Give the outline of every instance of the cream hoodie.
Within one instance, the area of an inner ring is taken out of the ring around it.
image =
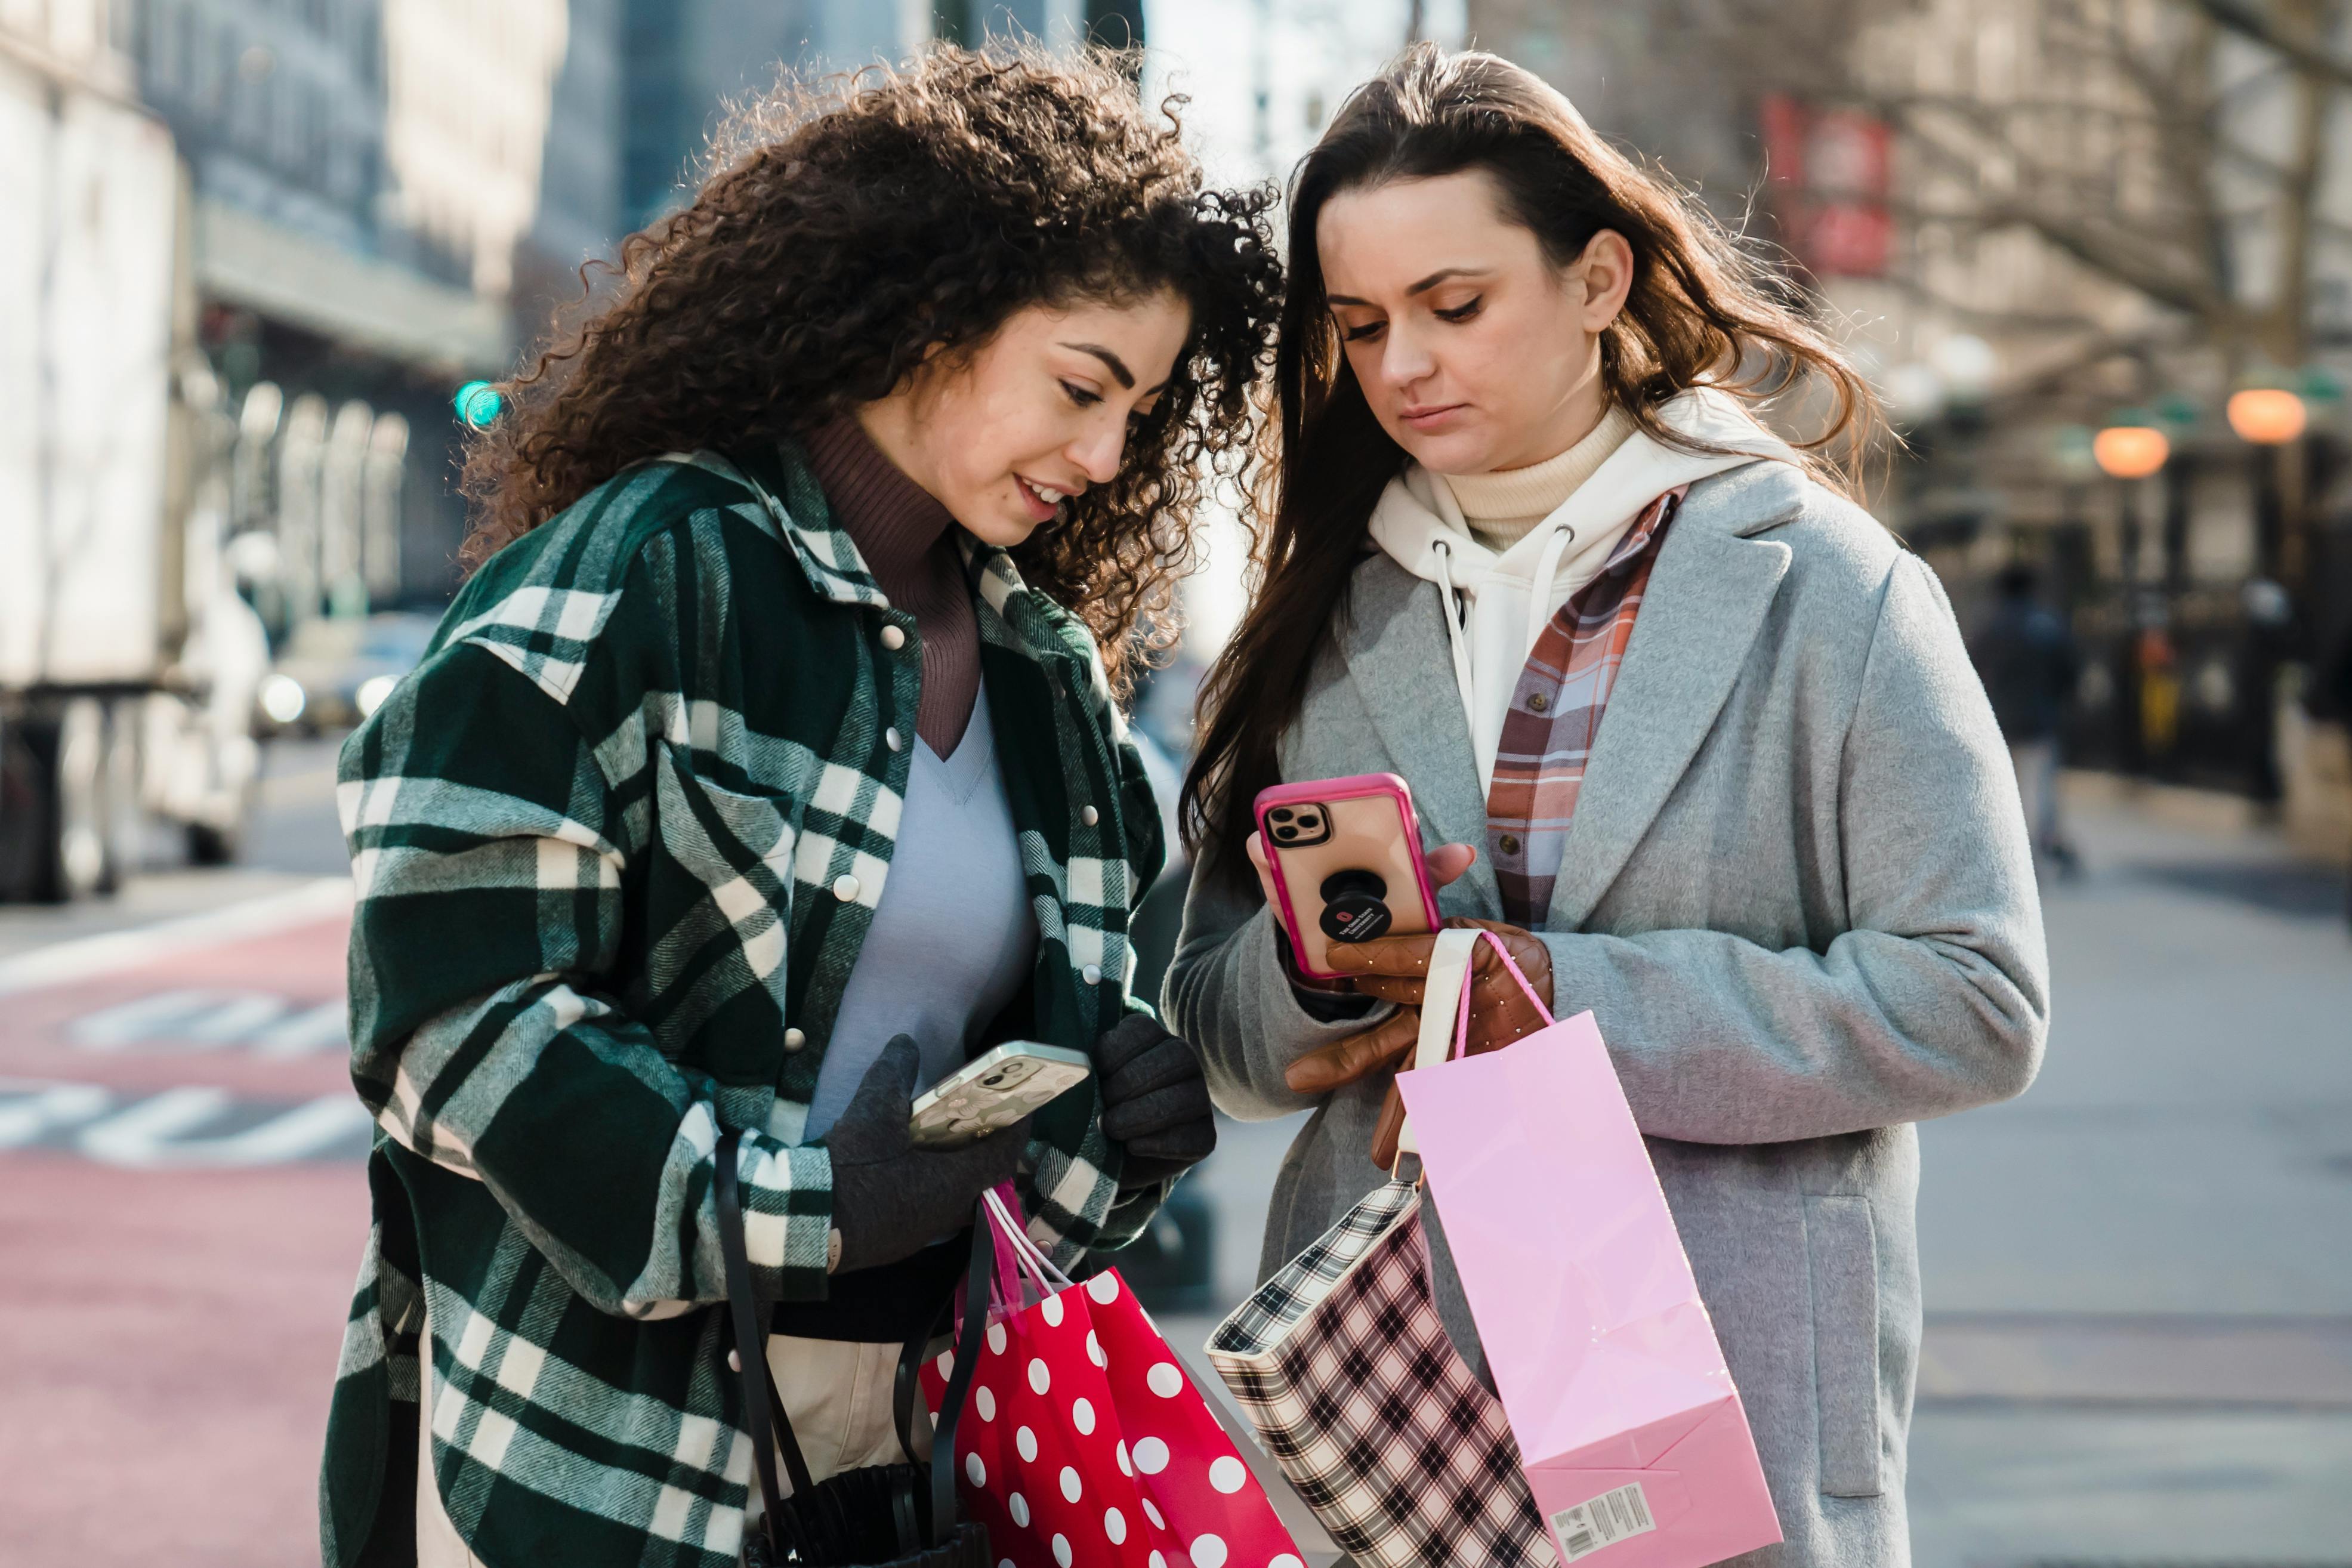
[[[1707,444],[1732,448],[1727,454],[1684,453],[1635,430],[1554,512],[1500,555],[1478,541],[1444,479],[1412,464],[1386,487],[1368,524],[1373,542],[1411,574],[1461,596],[1466,620],[1448,615],[1447,632],[1482,789],[1489,785],[1509,699],[1537,638],[1559,605],[1599,573],[1640,513],[1657,497],[1680,486],[1759,460],[1797,460],[1793,450],[1760,426],[1737,399],[1714,390],[1683,393],[1659,410],[1668,426]]]

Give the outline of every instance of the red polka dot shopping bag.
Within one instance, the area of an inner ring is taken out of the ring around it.
[[[954,1456],[969,1516],[985,1524],[1001,1568],[1303,1568],[1303,1559],[1232,1442],[1116,1269],[1074,1284],[1031,1244],[1000,1189],[983,1205],[998,1241],[1000,1293],[986,1329]],[[936,1415],[951,1362],[944,1355],[922,1370],[923,1397]]]

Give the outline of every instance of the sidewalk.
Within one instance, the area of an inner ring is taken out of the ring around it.
[[[1918,1568],[1991,1568],[2048,1561],[2285,1562],[2342,1559],[2352,1532],[2352,951],[2336,875],[2295,862],[2274,835],[2187,826],[2122,800],[2078,805],[2073,824],[2089,874],[2046,889],[2055,1005],[2050,1055],[2038,1084],[2021,1100],[1923,1127],[1922,1249],[1928,1327],[1912,1452],[1911,1500]]]

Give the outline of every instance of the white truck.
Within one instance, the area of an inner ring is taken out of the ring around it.
[[[238,430],[222,388],[195,346],[186,183],[168,129],[97,69],[0,25],[0,899],[65,900],[109,889],[141,858],[153,822],[177,826],[198,861],[233,856],[258,773],[252,715],[270,657],[261,621],[237,593],[222,560]]]

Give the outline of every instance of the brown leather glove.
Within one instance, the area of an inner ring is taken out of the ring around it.
[[[1326,1093],[1381,1069],[1393,1072],[1410,1058],[1418,1037],[1424,981],[1434,937],[1423,934],[1381,939],[1359,944],[1336,944],[1330,949],[1332,967],[1349,973],[1360,993],[1400,1004],[1399,1011],[1376,1026],[1302,1057],[1286,1071],[1286,1083],[1299,1093]],[[1544,1027],[1547,1020],[1504,966],[1491,943],[1482,942],[1474,949],[1469,983],[1470,1004],[1466,1051],[1473,1056],[1503,1047]],[[1456,917],[1444,922],[1450,929],[1475,928],[1495,932],[1547,1009],[1553,1004],[1553,974],[1548,949],[1535,934],[1511,925]],[[1404,1115],[1401,1097],[1391,1081],[1375,1131],[1371,1153],[1376,1165],[1392,1165]]]

